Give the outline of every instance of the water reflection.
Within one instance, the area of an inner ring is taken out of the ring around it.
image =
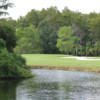
[[[73,72],[69,71],[55,70],[39,70],[34,69],[36,70],[32,70],[32,73],[35,73],[37,76],[33,78],[25,80],[19,81],[10,81],[4,82],[6,81],[0,81],[0,100],[100,100],[99,98],[100,98],[99,94],[100,92],[100,74],[91,73],[83,72]]]
[[[18,84],[21,80],[1,80],[0,83],[0,100],[16,100],[16,88]]]

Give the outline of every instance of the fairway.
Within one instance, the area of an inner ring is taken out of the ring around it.
[[[23,54],[22,56],[26,59],[27,63],[27,65],[32,66],[50,66],[65,67],[75,67],[73,68],[77,67],[80,68],[85,68],[98,69],[99,71],[100,67],[100,60],[94,60],[95,61],[91,60],[93,61],[87,60],[88,61],[84,60],[86,61],[80,60],[78,60],[74,58],[66,58],[68,59],[64,58],[60,58],[63,57],[76,57],[74,56],[65,55],[57,54]],[[97,59],[95,58],[97,57],[92,57],[92,59],[94,58]],[[100,57],[98,57],[96,58],[100,58]]]

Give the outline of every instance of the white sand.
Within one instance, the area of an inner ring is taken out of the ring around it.
[[[89,59],[89,57],[60,57],[63,58],[74,58],[78,60],[90,60],[88,61],[100,60],[100,59]]]

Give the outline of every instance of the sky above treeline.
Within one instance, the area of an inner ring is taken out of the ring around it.
[[[46,8],[44,9],[51,7],[51,6],[55,6],[59,9],[58,10],[62,11],[65,7],[67,7],[71,10],[74,11],[78,11],[83,13],[98,12],[96,13],[100,12],[100,0],[10,0],[8,1],[14,3],[15,6],[12,8],[8,9],[9,15],[8,17],[12,17],[13,19],[17,19],[21,16],[25,16],[30,10],[31,12],[31,9],[41,10],[42,8]]]

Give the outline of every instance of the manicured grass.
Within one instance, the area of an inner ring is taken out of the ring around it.
[[[27,64],[27,65],[36,66],[56,66],[60,67],[58,66],[67,67],[76,67],[89,68],[96,69],[100,69],[100,60],[96,61],[83,61],[72,58],[61,58],[59,57],[66,56],[70,56],[68,55],[54,54],[23,54],[22,56],[26,58]],[[100,57],[97,57],[98,58],[100,58]],[[96,56],[95,58],[96,59]]]

